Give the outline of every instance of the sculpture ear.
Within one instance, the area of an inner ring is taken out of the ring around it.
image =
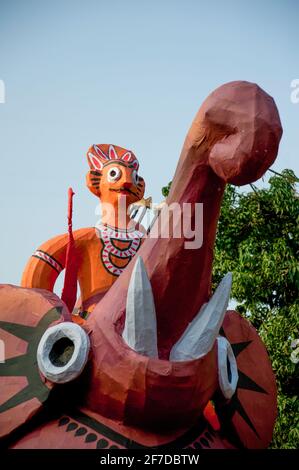
[[[211,134],[218,135],[219,139],[212,145],[209,155],[209,164],[215,173],[225,182],[240,185],[251,183],[260,178],[275,160],[282,132],[281,124],[277,108],[273,99],[256,84],[245,82],[231,82],[220,87],[207,98],[202,107],[201,112],[204,128]]]
[[[145,181],[139,174],[138,191],[138,196],[141,200],[144,197],[146,184],[145,185]]]
[[[39,370],[47,380],[53,383],[67,383],[79,377],[84,369],[88,359],[90,348],[89,338],[85,331],[78,324],[71,322],[64,322],[49,327],[44,333],[40,340],[37,350],[37,361]]]
[[[89,170],[86,176],[86,184],[89,190],[95,195],[99,197],[100,195],[100,185],[102,174],[100,171],[96,170]]]

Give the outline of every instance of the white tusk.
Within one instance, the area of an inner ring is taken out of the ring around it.
[[[197,315],[188,326],[184,333],[178,341],[173,347],[170,353],[170,360],[175,361],[183,361],[197,359],[206,355],[212,348],[218,335],[221,326],[226,312],[230,296],[232,281],[232,273],[227,273],[217,288],[214,294],[208,303],[203,305]]]
[[[126,316],[123,334],[123,338],[127,345],[138,353],[150,357],[158,358],[157,337],[157,328],[156,315],[153,295],[151,285],[142,258],[138,257],[132,272],[128,291],[126,307]]]

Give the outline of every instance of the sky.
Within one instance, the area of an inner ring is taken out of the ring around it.
[[[162,201],[161,188],[172,179],[186,133],[201,103],[214,88],[233,80],[245,80],[257,83],[274,98],[279,110],[284,130],[278,157],[272,168],[278,171],[290,167],[299,175],[298,145],[299,125],[299,104],[291,101],[291,82],[299,77],[298,51],[299,47],[299,2],[295,0],[210,1],[190,0],[94,0],[76,1],[0,0],[0,79],[5,85],[5,103],[0,103],[0,207],[1,221],[0,244],[0,282],[18,285],[26,262],[35,249],[44,241],[66,231],[67,189],[71,185],[76,193],[74,203],[74,228],[93,226],[97,220],[96,210],[97,200],[85,187],[85,175],[87,171],[86,151],[92,143],[111,143],[133,150],[140,162],[140,173],[147,182],[146,196],[151,196],[158,203]]]

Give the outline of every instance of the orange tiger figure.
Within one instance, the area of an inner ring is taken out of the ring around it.
[[[74,319],[80,322],[82,318],[86,318],[128,264],[139,248],[145,233],[143,228],[136,224],[128,215],[128,206],[143,198],[145,189],[145,181],[138,175],[139,163],[133,152],[117,146],[104,144],[92,145],[88,150],[87,157],[90,169],[87,174],[86,180],[87,186],[92,193],[100,199],[104,209],[101,223],[95,227],[84,228],[77,230],[73,233],[77,266],[77,278],[79,282],[81,294],[81,300],[73,315]],[[55,237],[41,245],[35,252],[28,262],[23,274],[21,283],[22,287],[40,288],[53,291],[54,285],[58,276],[65,267],[68,242],[68,234],[64,234]]]

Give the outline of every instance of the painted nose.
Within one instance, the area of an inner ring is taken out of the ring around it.
[[[129,182],[125,182],[124,184],[123,182],[123,187],[126,189],[131,189],[133,185],[133,184]]]

